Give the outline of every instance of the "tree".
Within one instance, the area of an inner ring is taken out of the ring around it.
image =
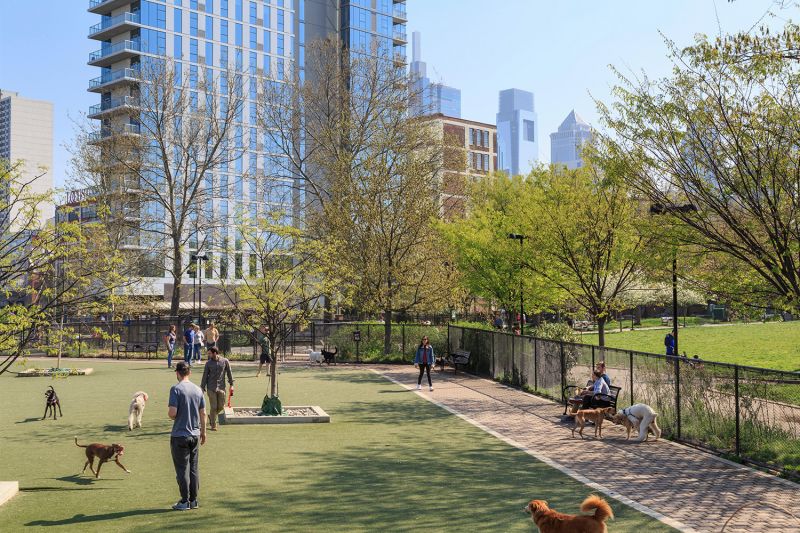
[[[529,243],[524,243],[521,251],[517,242],[509,239],[508,234],[523,232],[519,216],[517,200],[526,188],[523,178],[518,176],[511,178],[502,174],[487,177],[472,184],[468,192],[469,202],[464,216],[439,223],[439,228],[461,276],[460,281],[470,293],[497,303],[500,307],[508,310],[515,309],[519,302],[520,280],[524,292],[526,309],[529,313],[550,308],[555,302],[555,295],[541,284],[541,279],[523,272],[522,264],[533,252]]]
[[[305,82],[296,79],[284,85],[271,84],[259,105],[261,127],[267,134],[275,166],[298,180],[302,187],[308,235],[325,243],[333,259],[348,276],[340,276],[340,283],[359,309],[369,312],[384,312],[385,350],[389,352],[393,314],[438,305],[442,296],[441,286],[448,278],[433,222],[439,211],[438,183],[444,160],[441,136],[430,121],[410,118],[408,110],[412,91],[404,67],[375,49],[363,54],[344,49],[336,40],[311,43],[306,48]]]
[[[668,42],[674,68],[671,76],[656,80],[620,78],[612,106],[599,105],[604,120],[612,132],[603,139],[610,156],[625,167],[624,178],[646,202],[667,207],[676,204],[692,204],[697,210],[666,209],[665,223],[674,226],[676,243],[705,256],[705,262],[723,266],[727,275],[719,277],[720,270],[710,270],[705,277],[707,291],[723,294],[734,300],[760,303],[779,302],[792,310],[800,309],[800,193],[798,186],[800,131],[797,126],[800,115],[800,28],[788,23],[782,32],[774,36],[767,29],[710,39],[700,36],[694,45],[681,50]]]
[[[52,201],[53,192],[39,193],[32,192],[31,185],[40,175],[26,182],[19,174],[21,164],[0,160],[0,212],[0,337],[0,374],[6,372],[17,359],[36,347],[46,348],[49,340],[47,333],[52,329],[56,329],[55,340],[61,344],[64,328],[53,328],[60,317],[89,312],[96,304],[101,303],[126,282],[117,276],[119,255],[92,227],[75,222],[56,221],[39,227],[39,207]]]
[[[225,294],[240,319],[252,332],[265,325],[269,327],[268,337],[272,346],[277,346],[278,335],[286,324],[304,324],[317,312],[323,294],[336,294],[336,283],[332,270],[337,266],[327,260],[328,254],[320,241],[307,238],[301,229],[286,224],[286,213],[278,208],[255,219],[240,214],[232,251],[235,264],[234,281],[221,280]],[[277,357],[273,357],[270,369],[271,382],[270,397],[277,396]],[[243,263],[246,252],[248,261]]]
[[[565,294],[569,300],[592,316],[597,320],[600,346],[604,346],[605,338],[604,326],[612,312],[625,306],[621,297],[634,287],[650,247],[651,239],[641,230],[639,218],[639,203],[631,197],[629,189],[620,178],[617,168],[611,165],[600,168],[587,152],[585,166],[574,170],[558,167],[534,169],[526,182],[525,193],[517,197],[516,211],[530,240],[530,247],[533,252],[525,264],[533,273]]]
[[[148,60],[135,72],[139,79],[131,95],[118,102],[121,109],[129,109],[123,118],[104,119],[98,131],[84,131],[75,160],[79,175],[96,191],[98,204],[110,215],[106,220],[123,232],[122,246],[140,253],[144,261],[143,276],[162,277],[165,271],[173,279],[170,309],[172,316],[178,313],[183,276],[192,265],[185,256],[189,248],[198,250],[209,243],[209,237],[217,224],[211,215],[210,201],[216,191],[227,197],[228,172],[234,173],[236,180],[242,180],[242,133],[240,125],[244,102],[243,76],[232,71],[193,67],[186,73],[175,61],[166,60]]]

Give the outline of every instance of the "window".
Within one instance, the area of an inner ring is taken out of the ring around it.
[[[228,65],[228,47],[223,45],[221,46],[220,47],[220,66],[223,67],[227,67]]]
[[[257,28],[253,26],[252,25],[249,29],[249,41],[250,49],[252,50],[256,50],[257,48]]]
[[[277,37],[277,54],[281,56],[285,55],[284,42],[284,35],[282,34],[278,34]]]
[[[243,21],[243,0],[235,0],[235,16],[236,20],[241,21]]]
[[[243,253],[235,253],[235,272],[234,274],[236,279],[243,279]]]
[[[528,120],[523,120],[523,141],[534,142],[535,140],[535,126],[534,121]]]
[[[206,0],[206,13],[213,14],[214,10],[214,0]]]
[[[228,11],[228,4],[229,0],[220,0],[220,6],[221,12],[220,10],[221,15],[223,18],[227,18],[229,16]]]
[[[190,35],[194,37],[198,37],[198,14],[194,12],[190,12]]]
[[[473,128],[469,128],[469,144],[471,145],[475,145],[475,129]]]
[[[263,34],[264,50],[266,52],[270,52],[271,50],[271,32],[267,30],[264,30]],[[269,69],[264,69],[267,70]]]
[[[264,75],[268,77],[270,76],[271,72],[271,60],[270,56],[265,54],[263,57],[263,65]]]
[[[205,35],[206,39],[213,39],[214,32],[213,29],[213,17],[207,15],[205,18]]]
[[[197,62],[198,52],[198,40],[196,39],[190,39],[190,61],[193,62]]]
[[[284,59],[282,58],[278,58],[277,61],[277,70],[276,75],[278,80],[280,81],[284,80]]]
[[[283,32],[284,30],[284,11],[278,8],[277,13],[277,30]]]
[[[228,21],[226,20],[221,20],[220,23],[220,38],[221,42],[226,43],[228,43]]]
[[[213,66],[214,63],[213,58],[213,43],[209,41],[210,42],[206,42],[205,61],[206,65]]]
[[[190,65],[189,74],[189,81],[191,89],[197,89],[198,81],[198,69],[197,65]]]
[[[257,6],[255,2],[251,1],[250,0],[249,5],[250,24],[257,24]]]
[[[174,8],[174,13],[173,28],[176,33],[182,33],[182,10],[178,8]]]
[[[182,36],[178,35],[174,35],[174,51],[173,53],[175,58],[179,60],[182,59]]]
[[[243,28],[242,24],[236,24],[235,27],[235,45],[241,47],[243,44]]]
[[[250,98],[254,100],[256,99],[256,82],[255,78],[257,66],[257,52],[249,52],[249,62],[248,69],[251,76],[250,81]]]

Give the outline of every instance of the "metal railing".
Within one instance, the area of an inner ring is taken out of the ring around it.
[[[90,27],[89,35],[95,34],[101,31],[126,22],[140,24],[140,14],[138,13],[126,12],[113,17],[105,16],[102,18],[101,22]]]
[[[113,97],[104,101],[99,104],[94,105],[89,108],[89,115],[93,115],[105,111],[125,106],[138,106],[139,102],[138,98],[131,96],[124,96],[120,97]]]
[[[125,40],[102,48],[89,54],[89,61],[93,62],[98,60],[123,51],[128,51],[141,52],[141,45],[139,41]]]
[[[468,369],[471,373],[521,387],[526,390],[563,402],[569,385],[584,386],[597,362],[603,360],[613,384],[622,387],[618,401],[618,409],[636,403],[647,403],[658,412],[658,423],[665,435],[674,440],[710,450],[749,463],[782,472],[785,476],[800,480],[800,393],[800,374],[796,373],[693,359],[563,342],[494,331],[448,326],[448,350],[465,349],[471,352]]]
[[[90,88],[93,88],[125,78],[136,80],[140,79],[140,71],[136,69],[127,68],[111,71],[91,80],[90,81]]]

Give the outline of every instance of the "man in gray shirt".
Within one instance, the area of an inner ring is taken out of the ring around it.
[[[185,362],[178,362],[175,370],[178,384],[170,388],[168,416],[174,421],[170,439],[171,451],[181,498],[179,502],[172,506],[174,510],[194,509],[198,507],[197,495],[199,488],[199,447],[206,441],[206,414],[204,397],[201,389],[189,380],[191,372],[189,364]]]
[[[219,351],[216,347],[208,348],[208,353],[209,357],[205,366],[200,386],[203,392],[207,392],[209,400],[209,422],[211,431],[217,431],[217,417],[224,409],[226,396],[225,381],[226,375],[232,394],[233,390],[233,381],[230,365],[228,359],[219,355]]]

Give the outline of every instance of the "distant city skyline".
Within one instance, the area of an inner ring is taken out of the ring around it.
[[[592,97],[609,102],[610,88],[617,80],[607,66],[611,63],[628,76],[644,71],[652,78],[670,73],[663,34],[681,47],[692,44],[694,34],[745,31],[760,23],[779,28],[796,10],[776,10],[777,17],[764,16],[774,1],[729,2],[718,0],[679,0],[647,4],[631,0],[606,4],[580,0],[569,2],[548,2],[525,0],[502,0],[487,8],[485,0],[407,0],[408,33],[419,29],[425,37],[425,54],[430,80],[461,88],[463,118],[494,124],[498,91],[512,86],[535,92],[539,117],[539,159],[548,162],[550,154],[549,132],[555,131],[569,109],[576,109],[591,126],[601,129]],[[54,182],[63,187],[70,157],[67,147],[74,141],[74,124],[97,99],[85,91],[86,81],[97,74],[85,61],[94,46],[86,36],[87,28],[98,21],[88,10],[89,0],[39,0],[35,2],[0,0],[5,25],[0,37],[0,87],[36,99],[54,102]],[[39,38],[32,38],[26,21],[36,20]]]

